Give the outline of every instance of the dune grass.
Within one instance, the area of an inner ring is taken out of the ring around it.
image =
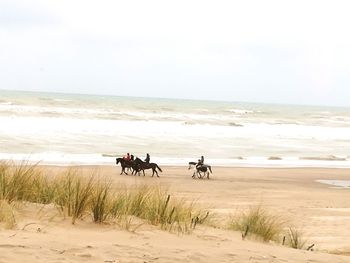
[[[15,212],[14,212],[15,210],[12,204],[11,204],[4,200],[0,200],[0,224],[3,224],[6,229],[9,229],[14,228],[15,224],[16,226]]]
[[[90,207],[93,217],[93,221],[96,223],[102,223],[106,221],[112,214],[112,210],[111,189],[111,183],[110,181],[106,181],[104,182],[100,182],[92,189]]]
[[[13,228],[16,224],[14,204],[18,202],[26,202],[44,204],[54,204],[63,215],[71,218],[73,225],[79,219],[90,217],[94,223],[116,223],[123,228],[132,231],[145,223],[157,226],[164,230],[179,233],[191,233],[197,225],[207,223],[210,219],[209,212],[200,208],[193,202],[176,198],[165,189],[159,186],[137,185],[132,187],[118,186],[112,184],[111,180],[101,179],[94,174],[84,177],[79,170],[70,168],[56,176],[44,175],[37,165],[30,165],[26,163],[15,165],[0,161],[0,223],[7,228]],[[265,242],[270,241],[280,242],[283,236],[283,244],[297,249],[303,249],[306,243],[301,232],[292,227],[286,228],[285,221],[278,216],[271,214],[260,205],[249,209],[244,213],[239,214],[229,220],[228,229],[241,231],[243,240],[246,236],[258,238]]]
[[[252,207],[246,212],[241,214],[234,217],[230,220],[228,228],[233,230],[242,231],[242,238],[245,238],[247,236],[253,236],[263,240],[265,242],[272,240],[273,241],[278,241],[280,237],[283,232],[284,226],[284,221],[278,216],[268,213],[266,209],[265,209],[260,206]]]
[[[0,199],[6,200],[10,203],[16,201],[26,201],[32,198],[33,192],[33,188],[34,178],[40,177],[40,171],[38,170],[36,165],[30,165],[23,163],[17,166],[11,166],[3,161],[0,165]]]
[[[130,224],[133,217],[136,217],[144,220],[148,223],[154,225],[159,225],[162,229],[173,232],[188,233],[195,229],[197,223],[202,224],[208,216],[208,212],[204,211],[197,207],[192,203],[188,203],[184,200],[180,200],[171,197],[166,190],[158,186],[152,186],[140,185],[133,189],[127,189],[121,190],[114,196],[111,207],[111,217],[117,219],[124,224]],[[131,216],[127,218],[127,220],[125,216]]]
[[[64,174],[57,177],[53,182],[53,188],[57,191],[53,199],[53,203],[57,205],[63,213],[65,215],[72,217],[72,223],[74,224],[77,219],[82,218],[88,209],[89,205],[90,205],[93,188],[96,186],[94,181],[94,177],[92,174],[89,178],[85,178],[79,175],[78,171],[73,169],[69,168]]]
[[[301,231],[293,227],[289,227],[285,236],[286,237],[285,241],[286,239],[285,245],[289,246],[295,249],[304,249],[306,244],[307,240],[304,239],[303,234]]]
[[[78,220],[90,215],[93,222],[98,223],[111,222],[115,221],[118,222],[127,229],[132,225],[132,221],[136,218],[140,219],[147,223],[158,226],[165,230],[184,233],[188,233],[195,229],[196,225],[204,222],[208,218],[208,213],[199,208],[193,203],[189,203],[184,200],[178,200],[170,195],[167,191],[158,186],[151,186],[142,185],[134,187],[125,188],[113,188],[111,182],[98,179],[96,175],[84,176],[78,170],[70,168],[63,173],[55,177],[51,177],[43,174],[37,165],[29,165],[25,163],[18,165],[13,165],[2,162],[0,165],[0,199],[9,204],[13,202],[28,202],[46,204],[54,204],[63,215],[71,218],[73,224]]]
[[[297,249],[305,249],[306,241],[303,236],[302,232],[294,227],[288,227],[287,224],[288,220],[285,220],[280,217],[269,212],[261,206],[250,207],[250,209],[244,213],[241,213],[235,216],[230,219],[228,225],[228,229],[239,231],[241,231],[243,240],[247,237],[253,237],[261,240],[265,242],[272,241]]]

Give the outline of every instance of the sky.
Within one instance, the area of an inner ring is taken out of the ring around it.
[[[349,1],[296,0],[290,1],[277,0],[211,1],[199,0],[156,1],[58,0],[0,0],[0,89],[112,95],[256,102],[340,106],[350,106],[350,64]]]

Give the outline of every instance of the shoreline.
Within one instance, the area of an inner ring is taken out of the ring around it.
[[[206,158],[205,163],[215,167],[240,168],[318,168],[341,169],[350,169],[350,159],[346,158],[322,159],[312,158],[281,158],[277,160],[272,160],[267,157],[252,157],[248,158],[224,159],[218,159]],[[115,165],[115,160],[116,156],[105,156],[98,154],[88,154],[84,155],[80,154],[70,154],[64,155],[54,154],[53,156],[44,154],[33,154],[29,155],[17,154],[8,154],[0,153],[0,160],[3,161],[13,162],[17,164],[23,163],[60,166],[73,166],[96,165],[96,166]],[[151,157],[151,162],[154,162],[161,166],[188,166],[189,161],[195,161],[195,158],[168,158],[153,156],[155,157]]]

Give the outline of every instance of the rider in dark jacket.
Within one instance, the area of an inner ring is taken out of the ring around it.
[[[201,159],[199,159],[197,164],[196,167],[201,166],[204,164],[204,156],[201,156]]]
[[[146,155],[146,157],[144,161],[147,163],[151,162],[150,161],[150,156],[148,152]]]

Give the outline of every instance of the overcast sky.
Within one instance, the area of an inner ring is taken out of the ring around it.
[[[282,103],[350,106],[350,1],[307,1],[281,1],[244,0],[240,1],[190,1],[142,1],[34,0],[30,1],[10,0],[0,0],[0,89],[46,91],[137,96]]]

